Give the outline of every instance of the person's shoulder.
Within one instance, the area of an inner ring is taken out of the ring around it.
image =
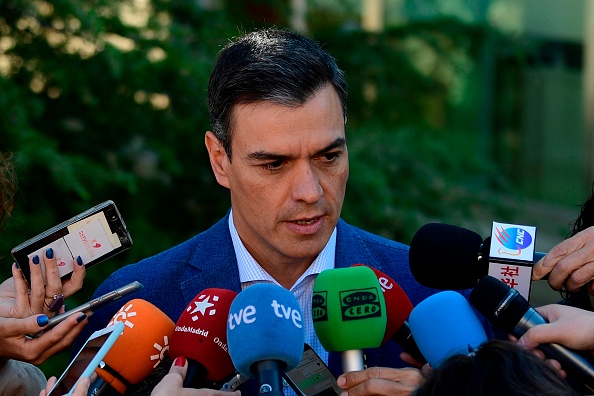
[[[182,270],[192,259],[197,253],[208,250],[210,246],[218,246],[221,239],[230,238],[228,228],[226,224],[227,217],[225,217],[206,230],[172,247],[132,264],[127,265],[115,271],[111,276],[111,279],[120,281],[115,283],[122,283],[122,278],[128,279],[144,275],[148,275],[152,278],[157,277],[160,273],[170,277],[175,273]]]
[[[33,395],[37,396],[41,389],[45,389],[46,382],[44,374],[38,367],[28,363],[15,360],[9,359],[0,363],[0,395],[21,395],[26,396]]]

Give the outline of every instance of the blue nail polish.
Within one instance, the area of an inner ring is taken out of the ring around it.
[[[52,248],[48,248],[46,251],[46,257],[49,259],[53,259],[54,255],[53,249]]]
[[[39,259],[38,255],[35,255],[32,260],[34,264],[39,264]]]
[[[79,323],[83,321],[87,316],[87,315],[83,313],[83,314],[80,315],[77,319],[77,323]]]
[[[19,264],[15,262],[15,265],[16,269],[20,269],[19,265],[17,265]]]
[[[82,258],[79,255],[76,259],[77,262],[79,266],[82,266],[83,264]]]
[[[46,326],[49,322],[49,320],[47,316],[45,315],[41,315],[37,317],[37,322],[40,327],[42,327]]]

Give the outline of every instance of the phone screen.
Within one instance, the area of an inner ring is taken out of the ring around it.
[[[49,396],[60,396],[67,395],[72,389],[81,375],[111,335],[116,326],[112,325],[104,329],[95,332],[86,342],[58,380],[57,382],[47,395]]]
[[[72,274],[75,258],[80,256],[87,269],[131,247],[132,240],[123,220],[113,201],[106,201],[42,233],[28,240],[13,248],[11,252],[27,281],[30,282],[29,259],[35,256],[43,257],[47,249],[51,247],[53,249],[60,277],[64,279]],[[43,275],[45,277],[45,269],[42,265]]]
[[[284,374],[285,379],[298,395],[307,396],[333,396],[340,395],[343,391],[336,383],[336,379],[327,366],[309,345],[305,344],[303,357],[299,365],[294,369]]]
[[[28,259],[36,255],[42,257],[50,246],[53,249],[60,276],[63,276],[73,271],[73,264],[75,257],[80,255],[84,263],[88,263],[104,255],[121,246],[121,243],[116,233],[112,233],[110,229],[104,212],[100,212],[70,225],[65,230],[66,234],[58,239],[27,255]]]

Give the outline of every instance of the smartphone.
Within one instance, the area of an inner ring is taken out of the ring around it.
[[[339,395],[344,391],[336,385],[336,379],[324,362],[306,342],[304,345],[304,353],[300,364],[294,369],[284,373],[283,378],[299,396],[335,396]]]
[[[131,292],[143,289],[143,285],[137,281],[135,281],[128,284],[94,299],[75,308],[53,317],[49,319],[48,326],[43,330],[37,333],[27,335],[27,337],[32,338],[38,337],[48,330],[60,323],[70,316],[78,313],[93,312]]]
[[[95,370],[103,364],[102,360],[122,333],[124,329],[124,322],[119,322],[101,330],[95,331],[88,339],[49,392],[47,396],[61,396],[71,394],[80,378],[85,377],[90,377]]]
[[[41,261],[47,249],[51,247],[57,260],[59,275],[64,280],[72,275],[74,258],[80,256],[87,269],[131,247],[132,239],[120,214],[114,202],[108,200],[28,240],[13,248],[11,253],[28,283],[30,284],[29,258],[38,255]]]

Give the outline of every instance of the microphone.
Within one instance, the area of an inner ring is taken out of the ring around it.
[[[409,253],[409,262],[411,273],[418,282],[427,287],[439,289],[468,289],[474,287],[480,278],[488,274],[489,264],[490,236],[483,241],[481,236],[473,231],[456,226],[438,223],[430,223],[423,226],[416,232],[411,241]],[[546,253],[534,252],[534,264],[547,254]]]
[[[430,296],[421,302],[412,310],[409,320],[410,328],[420,350],[427,361],[433,368],[437,368],[448,358],[454,355],[461,354],[467,355],[489,340],[482,325],[468,301],[460,293],[453,291],[443,291]]]
[[[312,304],[312,313],[314,328],[321,343],[326,350],[341,352],[341,359],[343,372],[357,371],[365,369],[364,348],[376,348],[381,345],[386,331],[387,319],[385,300],[375,273],[368,267],[362,266],[345,268],[337,268],[322,271],[316,278],[313,289]]]
[[[260,394],[265,394],[269,396],[283,396],[282,379],[282,374],[297,367],[301,361],[303,353],[305,341],[301,308],[295,296],[289,291],[278,285],[267,283],[259,283],[250,286],[241,291],[233,301],[230,308],[227,327],[227,337],[231,358],[238,372],[243,375],[257,379]]]
[[[495,278],[490,276],[484,276],[477,284],[469,296],[470,301],[477,309],[481,313],[495,325],[519,338],[529,329],[535,326],[549,322],[531,307],[527,300],[514,289]],[[555,343],[539,345],[539,349],[543,351],[546,357],[557,360],[568,374],[568,380],[572,373],[575,377],[574,381],[580,381],[590,392],[594,392],[594,369],[592,361],[585,355]]]
[[[216,288],[208,288],[197,294],[182,313],[177,322],[170,340],[169,355],[174,360],[179,356],[187,357],[188,364],[188,370],[184,383],[184,388],[199,388],[206,387],[205,381],[218,381],[226,378],[233,373],[235,369],[228,352],[226,331],[228,314],[232,301],[238,295],[234,291]]]
[[[426,363],[426,360],[420,351],[413,337],[407,320],[413,308],[411,301],[399,285],[390,277],[384,273],[372,267],[367,266],[374,272],[377,278],[384,296],[386,308],[387,323],[384,338],[381,345],[384,345],[388,340],[392,339],[421,364]],[[355,264],[352,266],[365,266],[364,264]]]
[[[115,343],[103,360],[104,364],[95,370],[100,380],[94,381],[88,395],[97,395],[111,388],[120,394],[124,394],[129,386],[137,384],[149,375],[162,360],[169,348],[169,340],[175,326],[172,320],[156,306],[143,299],[134,299],[127,302],[113,317],[108,325],[120,322],[124,323],[124,331]]]

